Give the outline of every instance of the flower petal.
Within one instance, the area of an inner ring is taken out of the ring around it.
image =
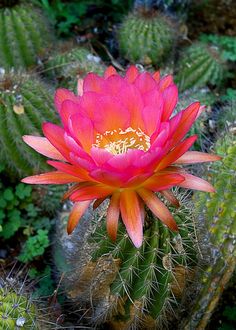
[[[171,115],[177,103],[178,99],[178,90],[176,85],[172,84],[163,91],[164,107],[164,109],[162,115],[162,121],[167,121]]]
[[[59,113],[60,113],[62,104],[65,100],[70,100],[76,102],[78,102],[78,97],[76,97],[74,93],[68,90],[63,88],[58,88],[55,93],[54,100],[55,106]]]
[[[187,151],[193,144],[196,140],[197,139],[197,135],[193,135],[195,136],[192,136],[179,143],[170,153],[163,157],[163,158],[158,165],[156,169],[158,171],[159,171],[172,164],[173,163]]]
[[[169,190],[162,190],[164,191],[160,191],[160,192],[170,203],[176,207],[179,207],[180,205],[180,204],[178,200],[173,193]]]
[[[139,195],[143,200],[144,202],[155,215],[166,225],[172,230],[174,231],[178,231],[178,228],[176,223],[172,215],[168,209],[159,199],[154,193],[149,190],[142,188],[137,191]]]
[[[47,163],[57,169],[58,171],[66,173],[73,176],[77,177],[78,181],[82,181],[91,180],[91,179],[88,175],[84,170],[73,165],[61,162],[53,161],[48,160]]]
[[[133,83],[137,77],[139,73],[138,69],[135,67],[137,66],[131,65],[126,72],[125,79],[126,80],[130,83]]]
[[[113,193],[111,198],[110,203],[107,210],[106,225],[108,234],[110,238],[114,241],[116,240],[118,225],[119,216],[120,212],[120,193]]]
[[[70,214],[67,226],[67,233],[70,234],[71,234],[77,225],[79,221],[89,206],[91,202],[92,201],[82,201],[84,202],[79,202],[74,204],[73,208]]]
[[[96,74],[94,73],[88,73],[86,77],[84,79],[83,85],[83,89],[84,93],[90,91],[99,93],[103,91],[102,88],[104,81],[104,79]]]
[[[21,180],[21,182],[31,184],[64,184],[76,182],[80,182],[81,180],[77,177],[67,174],[63,172],[57,171],[53,171],[55,172],[49,172],[37,175],[27,177]]]
[[[84,185],[80,187],[80,188],[70,195],[70,200],[75,202],[79,201],[92,200],[99,198],[102,198],[111,195],[115,188],[107,186],[106,186],[103,184],[97,184],[89,183],[86,185]]]
[[[56,159],[57,160],[61,160],[65,161],[66,160],[54,146],[44,137],[33,136],[27,135],[25,135],[21,138],[23,138],[24,142],[39,153],[50,158]]]
[[[158,85],[160,91],[162,92],[171,85],[173,84],[173,79],[172,75],[167,75],[161,79]]]
[[[78,96],[82,96],[83,94],[83,79],[78,79],[77,86],[77,92]]]
[[[138,248],[142,245],[143,235],[143,231],[142,216],[140,208],[140,203],[139,203],[137,194],[134,191],[125,189],[127,190],[122,191],[120,195],[120,206],[121,214],[123,222],[124,223],[129,236],[131,239],[134,245]]]
[[[153,191],[159,191],[168,189],[179,183],[183,182],[184,181],[184,177],[180,174],[174,173],[175,174],[170,173],[162,174],[156,173],[158,174],[155,174],[151,177],[146,180],[142,185],[143,187]]]
[[[217,161],[221,159],[221,157],[217,155],[211,154],[195,151],[188,151],[175,161],[175,164],[191,164],[195,163],[208,162]]]
[[[156,82],[159,82],[160,80],[160,71],[157,71],[152,75]]]
[[[183,172],[181,172],[181,174],[185,179],[184,181],[178,184],[177,185],[181,187],[191,189],[203,191],[208,192],[215,192],[215,190],[213,186],[208,182],[200,178],[190,174]]]
[[[107,78],[113,75],[117,75],[117,71],[116,70],[113,66],[110,66],[105,70],[104,77]]]
[[[147,92],[156,88],[157,86],[157,84],[155,80],[150,73],[147,72],[143,72],[138,75],[134,82],[135,86],[139,89],[139,91],[143,94]]]
[[[42,127],[43,131],[43,132],[46,137],[55,148],[68,160],[70,159],[69,152],[70,154],[70,151],[67,146],[64,139],[64,133],[65,133],[64,129],[54,124],[50,123],[44,123]]]

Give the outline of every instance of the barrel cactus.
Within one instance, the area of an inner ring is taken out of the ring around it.
[[[101,63],[101,59],[99,57],[95,56],[87,49],[83,47],[77,47],[63,53],[59,54],[57,53],[49,58],[45,64],[45,73],[56,81],[57,85],[68,88],[73,90],[75,89],[78,78],[84,78],[85,75],[90,72],[94,72],[98,74],[102,74],[104,72],[105,66]]]
[[[174,41],[174,31],[173,24],[170,19],[154,11],[146,13],[138,11],[130,14],[125,18],[120,27],[118,34],[119,45],[121,54],[126,58],[132,62],[138,62],[142,64],[149,64],[151,63],[161,65],[170,55]]]
[[[37,64],[37,59],[44,54],[46,48],[52,45],[52,35],[49,24],[38,8],[34,8],[31,4],[22,4],[18,4],[0,9],[0,66],[6,69],[15,68],[26,68],[31,67]],[[11,0],[8,4],[14,4]]]
[[[20,286],[15,279],[11,278],[4,279],[0,277],[0,328],[4,330],[27,329],[33,329],[37,330],[44,329],[48,329],[47,323],[50,321],[45,319],[44,318],[39,311],[40,308],[28,293],[24,292],[23,285]]]
[[[225,75],[225,64],[221,58],[217,47],[209,46],[204,43],[197,42],[193,44],[189,47],[184,50],[177,64],[177,72],[175,80],[181,92],[182,91],[192,88],[200,87],[204,87],[207,85],[219,86],[222,82]]]
[[[116,242],[112,242],[107,235],[102,210],[97,211],[94,217],[94,224],[87,231],[82,228],[88,224],[87,218],[80,223],[78,231],[65,241],[60,228],[56,242],[61,246],[55,248],[56,260],[60,269],[66,273],[66,279],[65,284],[68,297],[84,306],[91,304],[91,319],[93,324],[106,323],[109,329],[157,329],[168,321],[167,316],[171,316],[175,304],[180,298],[187,280],[191,275],[191,270],[196,261],[196,255],[194,243],[193,222],[191,211],[186,206],[186,199],[180,208],[175,210],[174,217],[179,226],[180,230],[178,234],[171,232],[151,215],[146,218],[146,225],[144,231],[144,240],[142,245],[138,250],[134,247],[125,230],[124,226],[120,226]]]
[[[216,189],[216,193],[206,198],[203,194],[196,194],[194,198],[198,215],[201,221],[208,230],[203,246],[207,243],[209,247],[207,251],[208,257],[210,254],[210,259],[203,269],[199,271],[197,280],[198,280],[200,287],[198,294],[196,294],[189,318],[183,322],[182,329],[188,330],[193,329],[204,329],[214,310],[225,286],[226,286],[234,271],[236,266],[236,214],[235,210],[236,200],[235,188],[236,184],[236,142],[232,131],[219,139],[215,147],[216,152],[223,157],[221,164],[217,164],[211,165],[211,175],[213,183]],[[207,253],[203,251],[203,255]]]
[[[35,133],[40,136],[42,122],[48,120],[57,121],[57,117],[53,109],[53,99],[46,86],[39,80],[26,74],[3,74],[0,78],[0,161],[6,165],[6,169],[11,171],[14,176],[20,176],[34,172],[47,167],[41,157],[24,143],[21,135]]]

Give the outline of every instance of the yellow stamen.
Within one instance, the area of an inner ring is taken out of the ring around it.
[[[134,129],[131,127],[129,127],[124,131],[121,129],[109,131],[105,131],[103,134],[97,133],[95,143],[93,146],[106,149],[114,155],[126,153],[130,149],[137,149],[145,151],[149,149],[150,145],[150,137],[143,132],[140,128]]]

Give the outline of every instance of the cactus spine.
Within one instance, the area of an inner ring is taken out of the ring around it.
[[[174,40],[174,32],[172,24],[167,17],[164,16],[155,12],[145,13],[135,12],[127,16],[123,22],[118,33],[118,38],[121,54],[132,62],[138,62],[144,64],[149,64],[151,63],[159,65],[162,63],[168,58],[172,48]]]
[[[45,160],[25,144],[21,137],[26,134],[38,135],[42,135],[41,130],[42,122],[47,121],[57,122],[57,117],[53,109],[53,102],[52,97],[48,91],[47,87],[40,81],[25,74],[11,74],[13,75],[4,74],[0,81],[0,155],[1,163],[5,164],[7,169],[12,171],[14,176],[19,176],[28,175],[43,169],[49,168],[45,164]]]
[[[188,330],[193,329],[201,330],[205,328],[220,297],[224,287],[226,286],[236,267],[236,214],[235,210],[236,200],[235,188],[236,184],[236,142],[232,133],[219,139],[215,148],[216,153],[223,157],[222,162],[211,166],[212,170],[211,176],[216,193],[208,197],[206,202],[206,196],[202,194],[197,194],[195,200],[200,219],[205,221],[205,225],[209,231],[208,240],[210,248],[211,259],[208,266],[198,276],[198,280],[201,285],[193,306],[190,317],[183,325],[182,329]]]
[[[90,72],[94,72],[98,74],[103,74],[105,67],[101,62],[100,58],[91,54],[88,49],[80,47],[72,49],[61,54],[56,54],[50,57],[45,65],[45,73],[56,81],[59,86],[65,87],[74,90],[76,86],[78,78],[83,78],[86,74]]]
[[[51,32],[47,21],[38,10],[29,4],[22,4],[0,9],[0,66],[6,69],[15,68],[26,68],[37,64],[37,57],[44,54],[45,48],[49,47],[52,42]]]
[[[83,252],[81,252],[81,244],[78,245],[79,255],[77,255],[76,248],[73,244],[75,237],[70,239],[70,244],[65,244],[64,255],[67,255],[66,261],[73,267],[72,271],[67,272],[67,293],[69,297],[83,304],[91,304],[92,313],[91,317],[93,323],[107,323],[110,329],[127,329],[131,328],[140,329],[156,329],[164,323],[167,323],[167,315],[171,313],[172,306],[179,298],[186,283],[186,279],[191,273],[190,268],[195,265],[196,257],[195,248],[193,242],[193,225],[191,215],[188,209],[183,207],[175,211],[175,217],[180,229],[179,234],[172,233],[156,219],[150,215],[145,219],[144,240],[141,248],[136,249],[130,241],[123,225],[120,226],[116,242],[112,242],[108,237],[103,219],[98,223],[94,233],[89,230],[86,235]],[[69,245],[71,252],[66,251]],[[78,239],[79,230],[75,236]]]
[[[182,91],[192,88],[197,87],[204,87],[209,84],[214,86],[218,86],[222,83],[225,73],[224,67],[225,63],[221,60],[219,50],[215,47],[206,45],[206,44],[197,42],[193,44],[184,51],[177,65],[177,74],[175,80],[181,92]]]

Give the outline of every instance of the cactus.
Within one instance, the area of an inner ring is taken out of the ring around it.
[[[219,139],[215,147],[216,152],[223,157],[221,164],[216,164],[211,165],[211,176],[216,192],[207,198],[200,193],[196,194],[194,199],[199,217],[206,227],[209,233],[205,238],[204,245],[208,244],[210,247],[207,252],[210,256],[210,260],[203,270],[198,275],[198,279],[200,288],[198,293],[195,298],[189,317],[182,325],[181,329],[189,330],[194,329],[199,330],[205,328],[218,302],[224,288],[227,284],[235,269],[236,265],[236,214],[235,210],[236,200],[235,188],[236,184],[236,142],[233,133],[229,133]]]
[[[4,74],[0,80],[0,162],[5,164],[7,169],[11,171],[13,176],[19,176],[28,175],[43,169],[49,168],[45,164],[45,160],[25,144],[22,139],[22,135],[35,134],[41,135],[41,128],[42,122],[46,121],[57,122],[57,117],[53,109],[53,102],[52,97],[47,88],[41,81],[26,74]]]
[[[11,330],[20,329],[24,330],[29,329],[33,329],[37,330],[44,329],[48,329],[47,322],[46,320],[43,320],[39,307],[29,294],[24,291],[24,286],[20,285],[15,279],[9,277],[5,279],[0,277],[0,328],[3,330]]]
[[[77,80],[78,78],[82,78],[89,72],[94,72],[98,74],[102,74],[105,68],[101,61],[99,57],[95,56],[85,48],[78,47],[60,54],[57,53],[49,58],[45,65],[45,73],[56,81],[59,86],[65,87],[74,90],[76,86]]]
[[[121,54],[126,58],[132,62],[138,62],[144,64],[149,64],[151,63],[159,65],[163,63],[170,55],[174,40],[174,33],[173,24],[169,18],[155,12],[145,13],[136,12],[128,15],[122,23],[118,33],[118,40]]]
[[[124,226],[120,225],[116,242],[112,242],[107,235],[103,218],[104,214],[100,210],[95,217],[93,226],[85,234],[87,221],[83,219],[77,232],[70,237],[70,242],[66,241],[61,246],[60,258],[58,248],[56,247],[57,258],[63,265],[66,276],[66,292],[69,297],[83,305],[91,305],[91,319],[93,324],[106,323],[109,329],[127,329],[132,327],[136,329],[156,329],[162,324],[167,322],[167,318],[176,302],[180,297],[186,282],[186,278],[190,277],[191,269],[196,263],[196,254],[193,239],[193,224],[190,210],[183,206],[175,212],[175,218],[180,230],[178,234],[171,232],[156,219],[152,215],[148,215],[145,221],[144,238],[143,245],[138,250],[134,247],[127,235]],[[59,241],[64,242],[59,229]],[[66,269],[64,265],[71,266],[70,270]],[[79,233],[79,244],[77,241]]]
[[[222,82],[225,75],[225,68],[224,70],[225,62],[220,58],[220,54],[217,47],[211,47],[203,43],[198,42],[193,44],[184,51],[177,65],[177,72],[175,80],[181,92],[187,89],[199,87],[204,87],[207,85],[219,86]]]
[[[0,9],[0,66],[6,69],[15,68],[26,68],[37,64],[37,58],[44,54],[45,48],[51,46],[52,40],[52,34],[48,23],[39,10],[35,8],[30,4],[20,4],[12,7],[8,7]]]

